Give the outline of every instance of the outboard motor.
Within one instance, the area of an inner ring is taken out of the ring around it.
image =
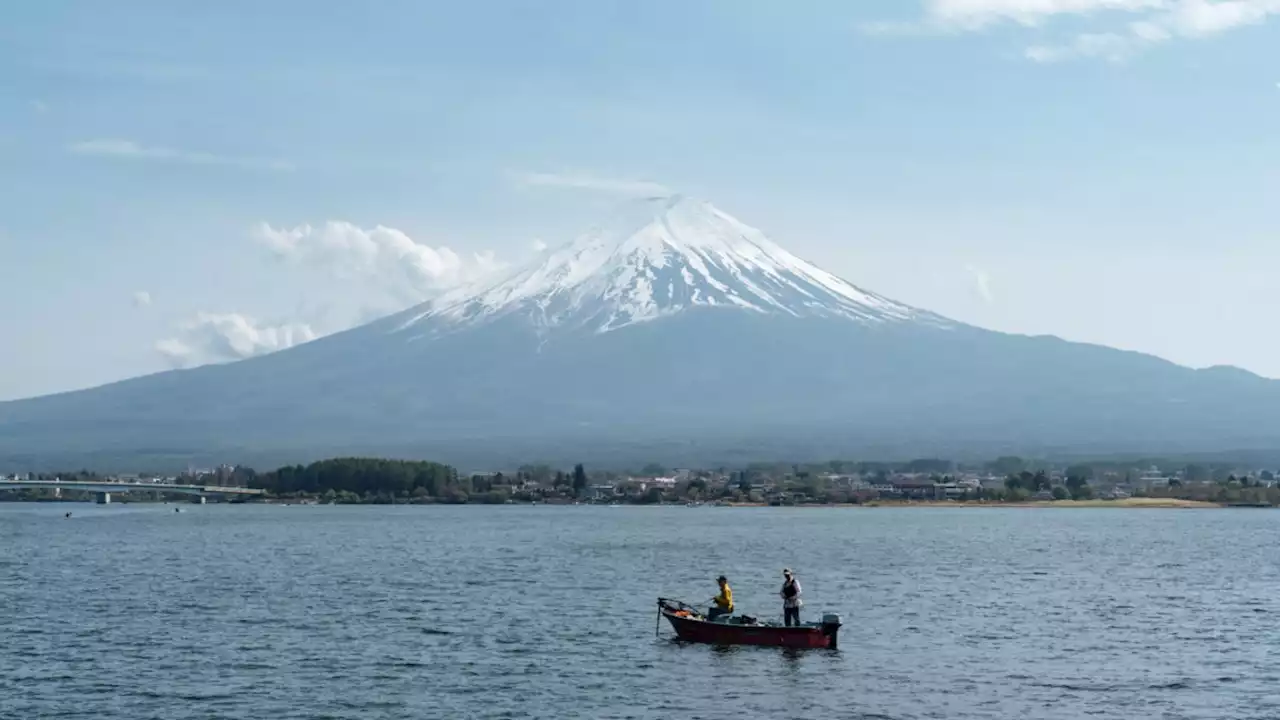
[[[842,625],[842,619],[840,615],[835,613],[825,613],[822,617],[820,625],[823,634],[829,638],[829,648],[833,650],[838,649],[838,633]]]

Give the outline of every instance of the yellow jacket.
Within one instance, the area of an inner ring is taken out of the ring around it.
[[[714,603],[719,607],[725,610],[733,611],[733,598],[732,591],[727,582],[722,588],[720,594],[714,598]]]

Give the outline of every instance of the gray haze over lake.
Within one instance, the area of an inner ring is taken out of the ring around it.
[[[232,718],[880,718],[1280,718],[1279,514],[1269,511],[934,509],[766,509],[749,508],[179,506],[0,503],[0,718]],[[777,592],[783,566],[795,568],[804,586],[807,616],[829,609],[844,614],[839,652],[683,645],[654,635],[656,595],[701,601],[714,594],[716,574],[729,576],[741,611],[780,616]]]

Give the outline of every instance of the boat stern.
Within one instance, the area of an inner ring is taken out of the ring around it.
[[[836,613],[826,613],[822,616],[820,627],[823,634],[827,639],[829,649],[838,649],[838,637],[839,631],[842,626],[842,619],[840,615]]]

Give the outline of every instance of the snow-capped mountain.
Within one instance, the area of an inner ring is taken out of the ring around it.
[[[404,314],[398,329],[410,333],[450,331],[516,314],[540,330],[583,329],[603,333],[697,308],[736,309],[760,314],[841,318],[867,324],[923,322],[944,327],[949,321],[861,289],[793,255],[760,232],[702,200],[681,196],[640,200],[614,218],[492,285],[455,291]]]
[[[646,462],[727,464],[745,461],[1053,453],[1160,453],[1280,448],[1280,383],[1239,371],[1193,370],[1145,355],[1061,340],[996,333],[953,321],[862,290],[799,258],[707,203],[683,197],[640,202],[572,242],[501,278],[348,331],[251,360],[147,376],[79,392],[0,404],[0,468],[168,469],[189,463],[244,462],[263,467],[342,454],[420,457],[495,469],[541,460],[629,466]]]

